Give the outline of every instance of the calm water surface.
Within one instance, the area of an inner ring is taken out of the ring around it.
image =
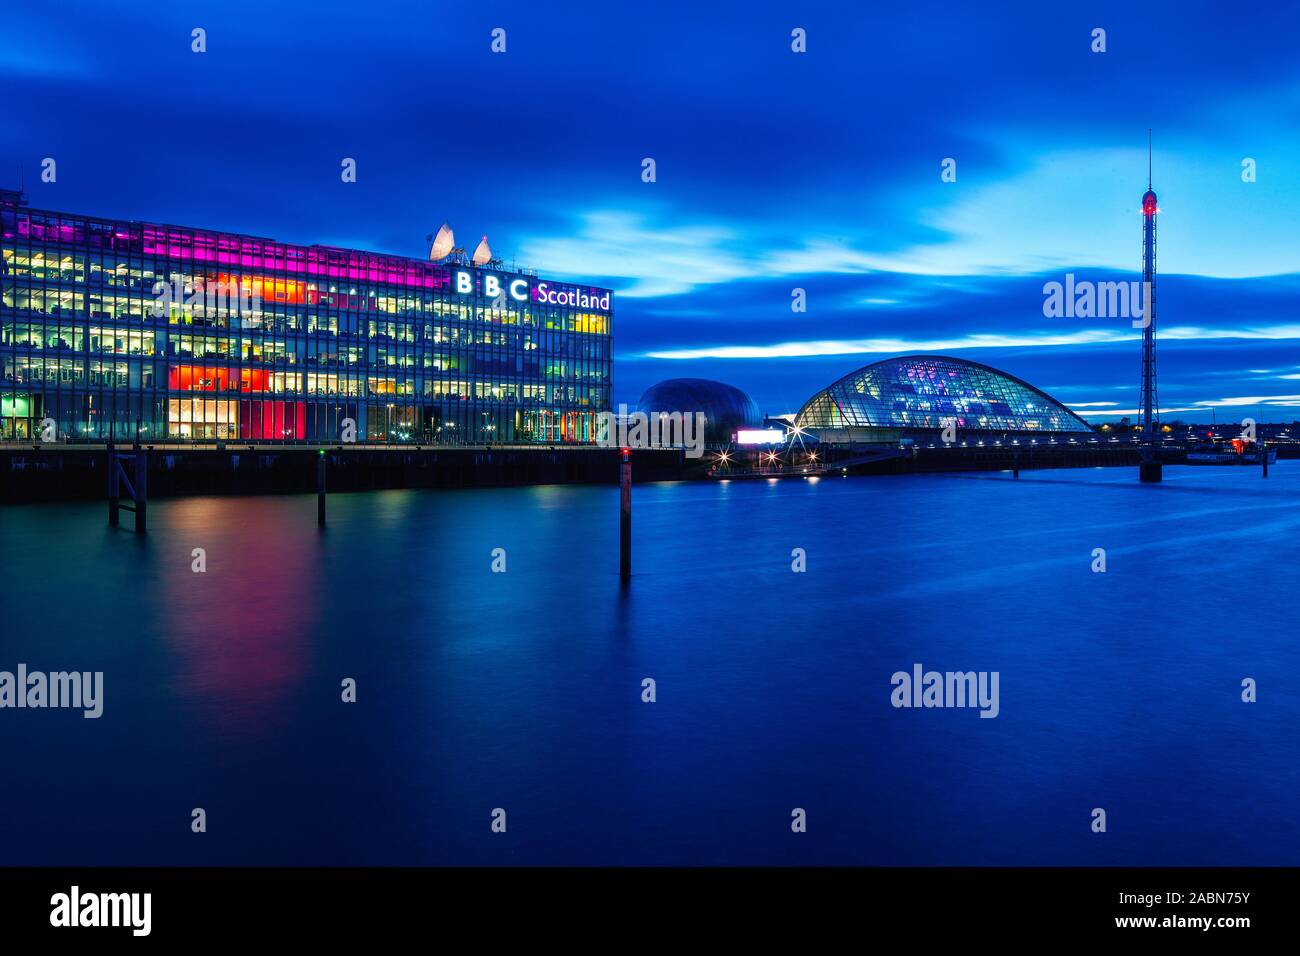
[[[314,496],[152,502],[148,537],[107,529],[103,504],[0,508],[0,669],[105,671],[105,715],[88,721],[74,711],[0,710],[0,864],[838,863],[913,864],[1294,864],[1300,861],[1300,651],[1296,621],[1300,462],[1285,461],[1264,482],[1255,469],[1170,468],[1163,486],[1141,487],[1132,468],[977,475],[636,486],[634,578],[625,593],[617,578],[617,488],[607,486],[332,495],[328,530],[316,529]],[[970,710],[894,710],[889,676],[918,662],[938,670],[999,670],[1002,714],[991,721]],[[207,809],[208,833],[190,833],[191,808]],[[808,833],[790,833],[791,808],[807,809]],[[1107,809],[1108,833],[1090,833],[1091,808]],[[342,678],[358,680],[358,703],[340,703]],[[1259,681],[1259,703],[1239,699],[1244,676]],[[508,833],[490,833],[490,811],[506,808]],[[791,573],[791,549],[807,550],[807,573]],[[508,573],[491,573],[492,549],[506,549]],[[641,680],[657,680],[658,702],[641,703]],[[191,572],[191,549],[206,549],[207,573]],[[1089,570],[1096,547],[1107,549],[1107,574]]]

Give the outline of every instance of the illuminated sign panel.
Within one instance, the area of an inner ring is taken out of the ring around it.
[[[480,294],[487,298],[495,299],[504,294],[519,302],[531,301],[540,305],[610,311],[611,294],[608,290],[564,285],[547,280],[535,280],[532,284],[528,278],[457,268],[453,273],[453,287],[455,292],[462,295]]]
[[[782,429],[742,429],[737,432],[736,439],[737,445],[779,444],[784,442],[785,434]]]
[[[564,306],[605,311],[610,311],[610,291],[559,285],[549,281],[539,281],[533,290],[533,300],[541,304],[556,306]]]
[[[482,280],[480,292],[486,297],[494,299],[507,293],[512,299],[522,302],[529,301],[529,282],[526,278],[505,276],[484,271],[481,275]],[[459,294],[472,294],[476,291],[475,274],[472,270],[459,269],[454,271],[454,289]]]

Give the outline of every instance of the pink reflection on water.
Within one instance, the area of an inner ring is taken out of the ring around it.
[[[320,615],[316,528],[305,511],[302,520],[280,499],[190,499],[171,505],[165,544],[173,553],[164,556],[156,604],[162,639],[170,646],[175,662],[173,685],[178,697],[204,712],[205,718],[230,731],[263,730],[276,725],[279,714],[289,712],[284,698],[302,693],[312,650],[310,639]],[[192,570],[194,547],[206,550],[207,571],[199,574]]]

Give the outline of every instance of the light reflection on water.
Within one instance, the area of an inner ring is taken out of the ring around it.
[[[105,671],[105,717],[93,722],[65,712],[0,711],[0,739],[27,783],[0,789],[8,860],[20,863],[848,863],[1226,864],[1294,863],[1300,850],[1296,805],[1300,655],[1293,633],[1300,464],[1284,461],[1263,481],[1253,469],[1169,468],[1162,487],[1141,487],[1131,469],[806,481],[638,485],[634,492],[634,579],[626,591],[617,580],[617,488],[576,486],[331,496],[329,528],[316,528],[314,496],[154,501],[146,540],[105,528],[102,504],[0,509],[0,556],[6,581],[0,666]],[[982,721],[972,711],[891,709],[889,675],[918,661],[928,668],[1001,672],[1001,717]],[[1106,806],[1112,828],[1102,839],[1087,828],[1092,807]],[[189,833],[189,810],[208,809],[209,839]],[[789,833],[791,808],[808,809],[809,833]],[[1259,704],[1239,701],[1242,677],[1259,680]],[[489,812],[508,809],[508,835],[491,835]],[[339,702],[342,678],[358,680],[358,703]],[[641,678],[657,679],[658,702],[641,703]],[[1088,570],[1095,547],[1107,549],[1107,574]],[[492,549],[506,549],[507,573],[490,572]],[[794,547],[806,549],[807,573],[790,572]],[[192,549],[205,548],[208,572],[192,573]]]

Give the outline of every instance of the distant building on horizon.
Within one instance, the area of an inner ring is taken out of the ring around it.
[[[0,190],[0,440],[31,440],[52,420],[59,439],[134,439],[137,427],[145,440],[338,443],[353,435],[358,443],[550,443],[594,441],[598,414],[611,408],[613,293],[606,289],[558,282],[475,262],[428,260],[316,245],[299,245],[234,233],[31,209],[15,191]]]

